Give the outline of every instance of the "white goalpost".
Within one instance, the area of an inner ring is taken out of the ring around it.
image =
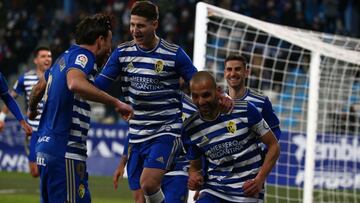
[[[319,202],[360,202],[360,39],[315,32],[268,23],[200,2],[197,4],[196,13],[194,48],[193,62],[198,69],[213,72],[219,82],[226,87],[223,78],[223,65],[225,57],[231,54],[240,54],[247,57],[251,73],[247,82],[249,87],[261,91],[271,99],[275,113],[279,116],[282,133],[280,140],[281,154],[276,166],[268,178],[266,186],[266,202],[302,202],[306,203]]]

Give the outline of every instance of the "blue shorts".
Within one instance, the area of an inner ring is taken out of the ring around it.
[[[140,183],[140,179],[142,172],[143,168],[154,168],[166,170],[170,170],[173,166],[174,158],[179,152],[180,148],[180,139],[170,135],[162,136],[140,143],[129,143],[127,169],[129,188],[132,190],[137,190],[141,188]]]
[[[86,171],[86,162],[77,160],[69,159],[62,157],[57,157],[39,152],[37,154],[37,163],[39,168],[40,176],[40,189],[41,203],[60,203],[69,202],[86,203],[90,203],[91,201],[90,193],[88,187],[88,174]]]
[[[36,154],[35,149],[38,138],[38,135],[36,131],[33,131],[32,135],[31,135],[29,143],[28,144],[27,142],[28,146],[26,146],[29,151],[28,156],[29,163],[30,162],[36,162]],[[26,139],[28,139],[27,137]]]
[[[182,175],[170,175],[172,176],[165,175],[162,181],[162,185],[161,187],[165,197],[165,203],[186,203],[188,198],[188,187],[187,189],[188,176]]]

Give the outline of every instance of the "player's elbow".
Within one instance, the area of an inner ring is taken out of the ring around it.
[[[80,90],[81,85],[80,84],[79,85],[80,81],[77,81],[73,79],[71,79],[67,81],[67,85],[69,90],[75,93],[78,93]]]

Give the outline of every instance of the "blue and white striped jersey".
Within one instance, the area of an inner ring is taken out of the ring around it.
[[[189,161],[185,156],[185,151],[184,153],[180,153],[180,155],[179,156],[175,158],[175,167],[169,172],[164,175],[166,175],[170,176],[171,175],[188,175]],[[197,109],[196,105],[193,104],[191,99],[189,96],[184,93],[182,93],[182,118],[183,122],[188,118],[194,113],[195,113]]]
[[[251,102],[257,109],[261,114],[264,119],[268,124],[276,137],[279,141],[281,134],[280,126],[280,122],[273,109],[270,101],[269,98],[261,93],[249,88],[246,88],[246,91],[242,98],[237,99],[240,100],[245,100]]]
[[[122,91],[126,102],[130,103],[134,110],[134,116],[129,122],[129,129],[130,143],[139,143],[164,135],[170,135],[180,137],[182,124],[181,117],[181,95],[179,91],[179,78],[181,77],[188,83],[192,76],[197,71],[190,59],[183,50],[179,46],[169,43],[161,38],[158,44],[153,50],[142,50],[132,41],[123,43],[113,52],[101,73],[98,77],[96,82],[103,80],[105,81],[109,80],[114,81],[120,76]]]
[[[204,155],[208,164],[203,189],[202,191],[212,194],[224,200],[235,202],[258,202],[258,199],[245,197],[242,188],[244,181],[255,178],[259,171],[262,163],[261,150],[257,143],[258,138],[267,133],[270,129],[257,110],[252,104],[246,101],[235,101],[234,107],[231,113],[227,114],[220,114],[216,119],[209,121],[204,120],[197,111],[185,122],[182,136],[184,145],[187,151],[187,159],[194,160],[199,158]],[[259,199],[263,200],[264,194],[264,190],[259,194]]]
[[[28,104],[29,99],[33,86],[35,86],[39,80],[39,78],[35,70],[30,70],[19,76],[18,80],[14,83],[13,89],[16,93],[20,95],[24,95],[26,105],[27,104]],[[43,110],[43,103],[41,100],[38,105],[38,109],[39,115],[33,120],[27,119],[27,121],[34,131],[37,131],[39,125],[41,114]]]
[[[50,69],[47,79],[47,86],[44,98],[44,102],[43,113],[40,121],[39,132],[39,138],[36,151],[67,158],[84,161],[87,157],[86,153],[87,151],[86,145],[87,133],[90,127],[90,115],[91,109],[89,104],[83,99],[68,89],[66,76],[68,71],[72,69],[80,70],[86,74],[89,82],[93,82],[94,78],[98,71],[96,66],[94,53],[77,45],[73,45],[59,57]]]

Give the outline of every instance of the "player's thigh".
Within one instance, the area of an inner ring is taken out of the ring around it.
[[[41,153],[37,153],[37,159],[40,170],[41,188],[41,193],[42,199],[47,200],[52,203],[77,202],[82,203],[86,203],[91,202],[90,193],[88,187],[88,174],[86,171],[86,166],[85,162],[75,160],[56,157]]]
[[[178,155],[180,147],[180,139],[170,135],[165,135],[153,139],[146,147],[142,152],[145,156],[144,164],[144,168],[152,168],[166,170],[170,170],[173,166],[175,157]]]
[[[182,175],[169,176],[165,175],[162,182],[162,190],[165,196],[165,203],[184,203],[187,201],[188,197],[188,190],[187,186],[188,176]]]

